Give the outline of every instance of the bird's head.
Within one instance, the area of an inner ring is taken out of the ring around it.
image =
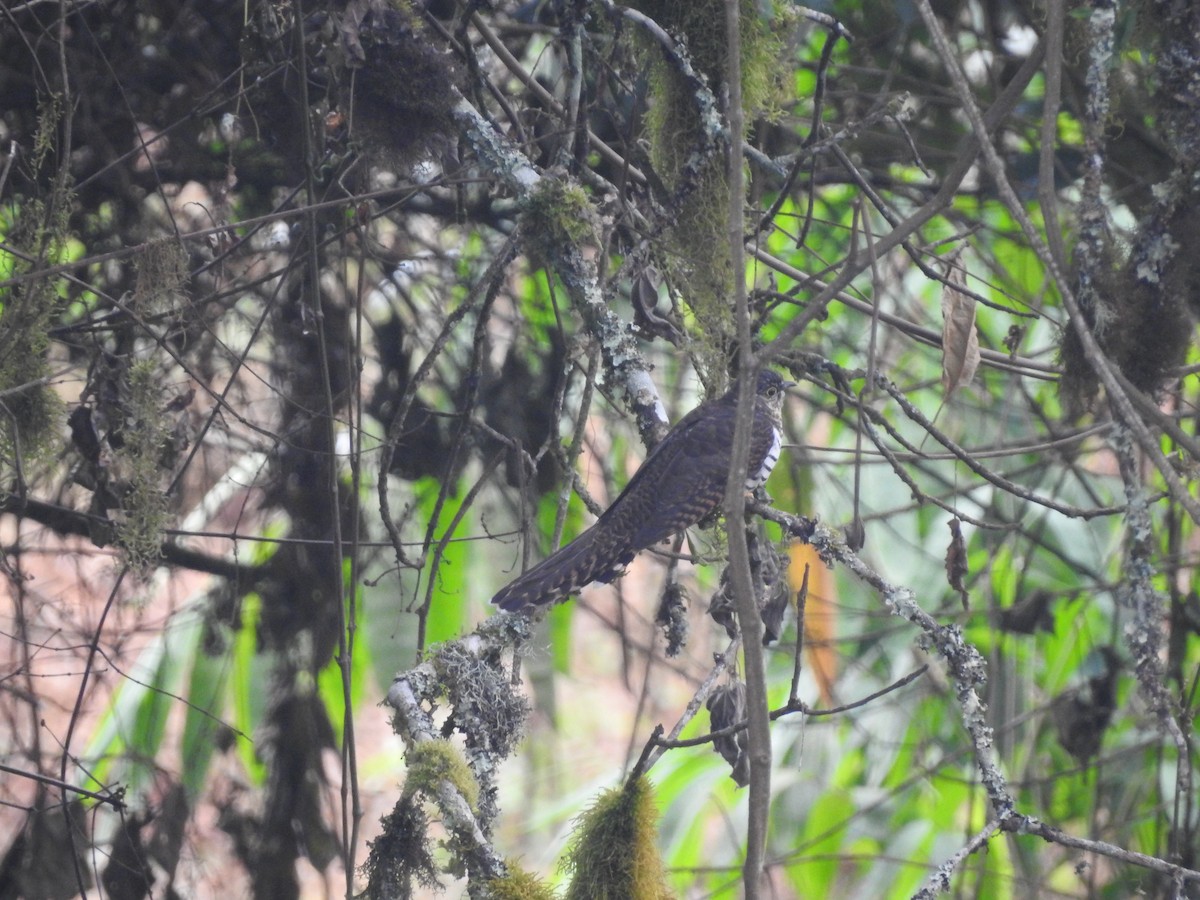
[[[795,382],[787,380],[773,370],[763,369],[758,373],[756,389],[756,395],[764,400],[775,410],[781,409],[787,388],[794,386]]]

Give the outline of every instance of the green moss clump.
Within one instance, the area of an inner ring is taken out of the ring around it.
[[[626,787],[612,790],[602,795],[591,808],[580,816],[563,866],[573,874],[566,900],[665,900],[672,896],[666,885],[665,873],[657,845],[657,811],[652,788],[644,778]]]
[[[0,465],[10,458],[33,456],[48,448],[56,433],[54,427],[61,418],[63,405],[51,387],[41,381],[50,373],[46,355],[50,342],[48,331],[57,322],[65,304],[61,281],[48,277],[32,277],[28,281],[0,290]],[[0,237],[6,245],[21,252],[0,251],[0,270],[6,278],[30,275],[59,259],[59,255],[70,242],[69,217],[74,199],[64,169],[46,199],[16,197],[0,221]],[[63,111],[61,96],[56,94],[41,98],[38,123],[31,160],[31,171],[40,169],[50,153]]]
[[[162,414],[163,401],[162,374],[154,361],[145,360],[133,363],[128,372],[128,407],[126,427],[123,431],[125,440],[117,458],[128,481],[128,490],[123,499],[123,514],[117,526],[119,542],[133,569],[145,570],[156,564],[161,556],[161,544],[168,511],[167,499],[162,486],[163,458],[170,441],[166,418]]]
[[[662,260],[696,319],[697,330],[707,345],[700,352],[702,368],[713,374],[723,373],[736,340],[731,299],[734,286],[726,226],[730,198],[724,153],[717,153],[697,164],[697,153],[705,143],[704,126],[698,115],[692,88],[671,63],[664,61],[660,47],[646,42],[642,48],[650,71],[652,102],[647,118],[652,160],[666,187],[681,196],[675,225],[667,232]],[[673,34],[685,36],[685,47],[695,70],[706,78],[711,91],[719,98],[726,71],[725,11],[723,0],[640,0],[633,4]],[[759,0],[741,0],[742,79],[743,106],[747,127],[758,117],[773,117],[778,111],[784,90],[780,74],[789,67],[778,65],[786,29],[772,29],[773,22],[761,15]]]
[[[504,876],[490,880],[487,885],[487,900],[554,900],[556,894],[542,879],[524,870],[510,861],[506,863],[508,873]]]
[[[764,114],[773,114],[785,88],[778,60],[784,45],[783,36],[796,15],[784,4],[769,17],[763,16],[760,0],[741,0],[740,14],[742,54],[742,82],[743,104],[748,118]],[[724,76],[726,45],[724,0],[638,0],[631,4],[653,18],[670,33],[685,35],[694,67],[710,80],[710,85],[718,85]]]
[[[529,241],[532,254],[541,261],[562,253],[564,247],[598,243],[596,216],[587,193],[581,186],[564,175],[551,174],[540,181],[524,202],[521,222]]]
[[[442,781],[449,781],[467,801],[473,811],[477,810],[479,795],[479,786],[462,754],[449,740],[439,739],[415,744],[408,749],[406,759],[408,769],[404,793],[409,796],[418,791],[435,797]]]
[[[150,316],[167,311],[181,295],[188,277],[188,256],[176,239],[165,239],[149,243],[135,258],[136,288],[128,302],[130,310],[140,316]]]

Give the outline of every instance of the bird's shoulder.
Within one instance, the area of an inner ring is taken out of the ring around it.
[[[656,457],[696,457],[706,455],[731,443],[736,421],[736,407],[723,397],[706,402],[694,409],[678,421],[650,453],[647,463]]]

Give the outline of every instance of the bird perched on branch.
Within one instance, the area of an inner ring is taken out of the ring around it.
[[[560,601],[594,581],[611,582],[640,551],[694,525],[721,507],[730,470],[737,414],[738,384],[721,397],[698,407],[682,419],[651,452],[618,497],[591,528],[507,585],[491,601],[506,611],[516,611]],[[751,491],[765,481],[779,457],[781,445],[781,409],[786,388],[793,384],[771,370],[762,370],[757,377],[745,488]]]
[[[1112,646],[1102,646],[1088,654],[1078,670],[1085,679],[1083,683],[1060,694],[1051,703],[1052,718],[1061,746],[1082,765],[1087,767],[1100,750],[1104,735],[1111,722],[1117,703],[1117,685],[1121,667],[1120,657]]]

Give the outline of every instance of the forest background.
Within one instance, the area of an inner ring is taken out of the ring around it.
[[[1193,725],[1200,677],[1195,316],[1200,307],[1200,9],[1182,0],[887,2],[476,0],[13,0],[0,18],[0,897],[406,896],[591,897],[1200,897]],[[497,614],[486,601],[518,572],[582,530],[617,493],[671,421],[762,365],[798,381],[785,407],[785,450],[763,495],[730,490],[724,518],[638,559],[625,577],[536,618]]]

